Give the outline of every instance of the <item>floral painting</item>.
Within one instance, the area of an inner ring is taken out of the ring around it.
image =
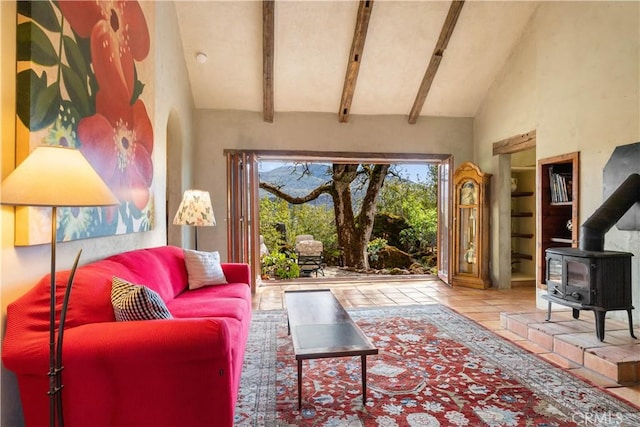
[[[145,13],[152,17],[153,2],[121,1],[21,1],[17,2],[17,76],[16,137],[18,162],[23,159],[39,144],[71,146],[80,150],[119,199],[119,206],[92,208],[58,208],[57,240],[62,241],[151,230],[153,226],[153,156],[154,141],[152,121],[153,89],[151,84],[153,60],[149,22]],[[44,244],[50,240],[50,209],[20,208],[16,215],[16,245]],[[65,191],[63,182],[51,182],[51,191]]]

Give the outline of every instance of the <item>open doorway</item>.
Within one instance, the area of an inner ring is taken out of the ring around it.
[[[436,266],[437,200],[437,165],[431,163],[355,164],[266,160],[258,163],[260,186],[260,223],[262,274],[281,279],[325,275],[325,270],[341,273],[390,274],[434,274]]]
[[[497,164],[494,180],[496,190],[493,197],[498,208],[496,214],[492,218],[492,232],[494,249],[492,279],[495,287],[506,289],[516,286],[535,286],[537,280],[535,276],[536,260],[535,254],[536,230],[536,193],[537,189],[535,163],[536,165],[536,130],[525,133],[493,143],[493,155],[496,156]],[[499,261],[510,259],[510,263]]]
[[[260,235],[265,243],[275,238],[265,238],[266,230],[260,231],[260,198],[258,194],[260,186],[259,173],[263,164],[262,171],[273,170],[288,163],[290,175],[292,165],[298,165],[300,175],[314,176],[308,165],[315,165],[316,172],[322,168],[331,170],[335,175],[351,173],[357,175],[364,168],[372,172],[377,171],[378,178],[374,178],[372,182],[380,187],[378,179],[383,170],[385,176],[392,163],[409,175],[421,165],[426,170],[431,165],[437,165],[451,158],[447,155],[399,154],[334,153],[305,153],[263,151],[241,152],[231,151],[224,152],[227,156],[230,205],[229,218],[229,230],[230,254],[238,255],[235,261],[247,262],[249,258],[256,271],[260,271],[260,263],[256,262],[260,257]],[[374,234],[372,228],[368,233],[360,231],[344,239],[346,234],[342,228],[334,239],[335,244],[330,240],[326,241],[327,250],[324,255],[334,264],[352,265],[360,269],[370,261],[367,252],[367,245]],[[320,210],[333,212],[334,222],[342,220],[341,215],[352,221],[359,220],[369,225],[374,223],[375,208],[362,213],[358,210],[344,209],[344,206],[354,206],[358,203],[372,203],[366,197],[377,199],[379,192],[368,192],[364,190],[364,196],[358,201],[345,187],[344,182],[323,193],[329,195],[334,205],[328,206],[326,198],[322,200],[318,197],[309,198],[317,201]],[[305,233],[303,229],[286,230],[279,237],[289,245],[294,246],[296,235],[309,234],[316,240],[315,234],[322,233],[318,227],[312,227],[313,233]],[[309,192],[305,194],[289,194],[288,205],[298,205],[298,210],[302,210],[301,203],[290,203],[304,201]],[[431,245],[433,251],[437,253],[439,239],[433,231],[432,240],[426,245]],[[360,253],[352,247],[345,249],[345,245],[356,245],[360,243]],[[270,234],[282,233],[271,224]],[[278,191],[283,191],[283,186],[277,183],[272,186]],[[300,216],[298,214],[294,228],[300,226]],[[351,180],[346,186],[358,185],[356,180]],[[437,192],[436,181],[430,190]],[[336,208],[336,200],[341,203],[342,208]],[[434,208],[436,218],[440,213]],[[244,249],[236,247],[246,245]],[[435,173],[432,179],[437,180]],[[317,223],[320,219],[311,220]],[[405,241],[409,240],[405,233]],[[271,242],[267,247],[275,245]],[[272,252],[273,248],[266,251]]]
[[[511,176],[510,180],[511,208],[511,286],[535,286],[536,274],[535,254],[536,246],[536,227],[535,220],[537,216],[535,191],[536,187],[536,154],[535,147],[511,154]]]

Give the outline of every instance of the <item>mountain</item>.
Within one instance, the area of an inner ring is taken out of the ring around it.
[[[331,181],[332,177],[331,168],[331,164],[312,163],[307,165],[309,175],[303,175],[304,168],[303,165],[286,164],[267,171],[260,172],[259,175],[260,182],[267,182],[281,187],[282,191],[296,197],[301,197],[306,195],[319,186]],[[356,203],[365,195],[365,189],[361,189],[357,188],[357,184],[352,184],[353,202]],[[325,205],[332,206],[332,201],[330,195],[324,194],[310,204],[319,205]],[[275,198],[273,195],[261,189],[259,194],[260,198],[264,197]],[[413,182],[412,180],[388,175],[387,180],[403,179],[404,181]]]
[[[330,165],[317,163],[307,164],[309,175],[303,175],[304,167],[301,165],[291,165],[289,164],[275,168],[271,170],[259,173],[259,178],[260,182],[267,182],[277,186],[281,186],[282,191],[296,197],[301,197],[306,195],[314,189],[330,181],[332,177]],[[323,194],[316,200],[310,203],[317,205],[331,205],[331,198],[328,194]],[[260,198],[266,197],[275,198],[273,195],[261,189],[259,194]]]

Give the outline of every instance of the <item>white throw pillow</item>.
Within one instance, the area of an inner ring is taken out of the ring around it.
[[[134,284],[120,278],[114,276],[112,279],[111,299],[115,316],[117,321],[147,320],[160,319],[171,319],[173,318],[159,294],[143,285]]]
[[[197,289],[206,286],[219,285],[228,283],[221,266],[219,251],[208,252],[183,249],[188,277],[189,289]]]

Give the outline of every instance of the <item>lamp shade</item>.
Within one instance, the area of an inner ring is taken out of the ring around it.
[[[25,206],[74,207],[105,206],[119,204],[119,201],[106,184],[79,150],[67,147],[42,145],[37,147],[2,183],[0,199],[2,204]]]
[[[210,199],[210,196],[208,191],[190,189],[185,191],[183,197],[173,221],[174,225],[209,226],[215,226],[216,224]]]

